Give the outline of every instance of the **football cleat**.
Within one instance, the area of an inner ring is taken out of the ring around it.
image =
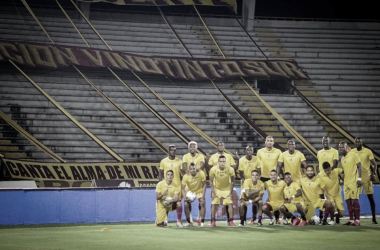
[[[276,224],[281,224],[281,223],[280,219],[276,219]]]
[[[347,221],[349,222],[342,224],[345,225],[349,226],[354,223],[351,221]]]
[[[258,226],[262,226],[262,221],[260,220],[258,220],[257,224]]]
[[[350,225],[352,226],[360,226],[360,222],[361,221],[357,220],[355,222]]]
[[[333,219],[329,221],[331,222],[327,223],[330,225],[335,225],[336,223]]]
[[[181,222],[177,222],[176,225],[176,227],[180,227],[180,228],[184,227],[182,223]]]
[[[326,220],[323,220],[322,223],[322,225],[329,225]]]
[[[251,225],[255,223],[256,223],[256,219],[252,218],[251,218],[249,222],[249,225]]]
[[[270,219],[269,225],[274,225],[275,221],[274,217],[273,219]]]
[[[242,227],[246,225],[239,223],[239,225],[237,226]]]
[[[200,227],[204,227],[205,226],[203,222],[202,224],[201,222]]]
[[[182,226],[186,227],[193,227],[193,222],[189,222],[191,223],[187,223]]]
[[[229,224],[229,226],[236,227],[235,223],[232,221],[230,221]]]
[[[214,221],[212,221],[210,225],[210,227],[216,227],[216,222]]]
[[[372,219],[372,224],[378,224],[378,223],[375,218],[373,221]]]
[[[283,219],[283,224],[285,225],[289,225],[290,224],[288,220],[287,219]]]
[[[201,226],[201,221],[202,220],[198,219],[196,221],[198,224],[198,226]]]
[[[307,221],[306,220],[302,220],[302,222],[297,225],[300,226],[306,226],[307,225]]]
[[[167,226],[163,223],[165,222],[162,222],[155,225],[158,227],[162,227]]]
[[[300,223],[300,220],[297,216],[297,218],[293,219],[293,224],[291,225],[296,226]]]

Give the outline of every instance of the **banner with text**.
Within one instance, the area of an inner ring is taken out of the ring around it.
[[[99,180],[121,180],[119,187],[145,187],[150,188],[155,187],[158,182],[159,167],[159,163],[130,163],[124,162],[120,163],[116,162],[108,163],[55,163],[39,162],[15,160],[2,158],[3,164],[7,168],[13,179],[35,180],[38,187],[90,187],[95,182],[99,182]]]
[[[0,40],[0,61],[10,60],[20,65],[34,67],[40,67],[54,69],[65,67],[72,65],[78,65],[88,67],[100,67],[104,68],[109,67],[114,69],[134,71],[136,73],[160,75],[181,80],[191,80],[195,81],[200,80],[234,78],[244,77],[258,79],[308,79],[308,77],[302,70],[295,61],[285,60],[262,60],[224,59],[194,58],[174,57],[142,56],[128,53],[82,47],[54,45],[39,43],[8,41],[4,41]]]

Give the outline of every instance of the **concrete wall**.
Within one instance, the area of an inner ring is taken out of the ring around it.
[[[53,189],[46,190],[40,189],[30,189],[8,190],[0,190],[0,225],[46,224],[87,223],[126,222],[155,222],[155,191],[152,189]],[[368,200],[365,195],[361,195],[360,199],[361,209],[361,214],[370,214],[371,212]],[[375,186],[375,199],[377,203],[376,213],[380,213],[380,186]],[[206,219],[210,220],[210,188],[206,193]],[[176,213],[169,213],[169,221],[175,221],[176,217]],[[196,200],[193,209],[193,216],[196,217],[198,203]],[[240,188],[236,188],[237,194],[240,194]],[[249,207],[248,218],[252,216]],[[185,220],[184,212],[181,219]],[[266,194],[263,199],[266,200]],[[235,219],[239,218],[235,215]]]

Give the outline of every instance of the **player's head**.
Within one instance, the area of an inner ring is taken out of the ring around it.
[[[311,179],[312,178],[315,176],[314,167],[315,166],[309,165],[306,167],[306,173],[307,177]]]
[[[355,145],[358,150],[361,150],[363,145],[362,138],[360,137],[356,137],[355,140]]]
[[[274,141],[273,136],[267,136],[265,140],[265,145],[267,149],[272,149],[274,144]]]
[[[172,180],[174,176],[174,174],[173,170],[168,170],[166,173],[166,178],[164,179],[168,180],[166,181],[170,183]]]
[[[257,170],[252,170],[251,173],[251,177],[254,182],[256,182],[259,178],[259,174]]]
[[[170,144],[172,145],[169,145],[168,149],[169,153],[168,151],[170,157],[175,157],[176,153],[176,146],[174,144]]]
[[[225,168],[226,162],[226,157],[224,155],[220,155],[222,156],[219,156],[218,160],[219,168],[223,170]]]
[[[189,173],[194,176],[196,175],[196,167],[194,163],[192,163],[194,162],[190,163],[189,168]]]
[[[253,154],[253,147],[251,146],[247,146],[245,150],[246,154],[246,156],[251,157]]]
[[[276,182],[277,180],[278,175],[276,169],[275,171],[274,169],[270,171],[270,178],[272,182]]]
[[[198,147],[197,142],[193,141],[190,141],[188,144],[188,148],[191,154],[195,154]]]
[[[292,178],[291,174],[289,172],[285,172],[287,173],[284,173],[284,180],[287,185],[290,185],[292,182],[293,181]]]
[[[348,147],[346,142],[343,141],[339,143],[339,152],[340,154],[345,156],[348,152],[347,146]]]
[[[296,146],[295,141],[293,140],[288,140],[287,144],[287,148],[288,148],[290,154],[293,154],[295,150]]]
[[[324,136],[322,139],[322,144],[324,149],[329,149],[330,147],[330,143],[329,145],[330,141],[329,136]]]
[[[225,147],[223,142],[222,141],[218,141],[216,145],[217,145],[217,148],[218,152],[222,153],[224,151]]]
[[[330,174],[332,169],[330,163],[328,162],[323,162],[322,166],[325,173],[325,174],[329,175]]]

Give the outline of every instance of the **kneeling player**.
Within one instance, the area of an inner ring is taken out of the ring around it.
[[[166,173],[166,178],[157,184],[156,189],[156,225],[160,227],[166,226],[167,216],[168,212],[171,211],[177,210],[178,214],[182,214],[182,206],[180,198],[179,200],[181,189],[172,185],[172,182],[174,175],[172,170],[168,170]],[[182,227],[181,220],[180,218],[177,218],[177,227]]]
[[[300,226],[306,226],[307,222],[305,215],[305,207],[304,200],[302,197],[302,191],[298,183],[293,181],[290,173],[286,172],[284,175],[284,179],[286,186],[284,189],[284,195],[285,199],[284,204],[280,208],[280,212],[284,213],[284,224],[287,224],[287,219],[292,218],[293,226],[299,225]],[[292,215],[292,213],[296,213],[297,211],[301,216],[302,220],[301,224],[299,219]]]
[[[300,185],[301,185],[304,196],[305,203],[307,208],[306,216],[306,220],[309,222],[312,217],[315,213],[316,207],[321,211],[325,210],[325,212],[322,225],[326,225],[328,224],[326,220],[329,214],[332,207],[332,203],[327,199],[321,199],[319,193],[321,189],[325,194],[326,192],[325,185],[321,179],[315,175],[314,168],[311,164],[306,167],[306,176],[302,177],[300,181]],[[327,193],[325,198],[328,198]]]
[[[203,171],[197,171],[195,164],[191,163],[189,167],[189,173],[184,175],[182,182],[182,196],[185,197],[185,212],[188,223],[183,226],[193,226],[193,222],[191,222],[190,213],[190,209],[192,201],[187,199],[186,198],[186,191],[193,191],[197,196],[199,202],[200,208],[200,218],[201,219],[197,220],[199,226],[204,226],[205,210],[205,201],[206,183],[206,179],[205,175]]]
[[[280,211],[279,210],[280,206],[284,203],[284,189],[286,185],[286,184],[283,180],[279,180],[278,178],[277,171],[275,170],[271,170],[270,175],[270,180],[266,181],[264,184],[265,187],[268,191],[268,195],[269,201],[264,204],[263,208],[262,208],[264,213],[270,218],[270,222],[269,225],[274,225],[275,221],[275,219],[273,216],[272,212]]]
[[[259,180],[259,174],[257,170],[253,170],[251,173],[251,178],[244,181],[242,188],[240,200],[240,206],[239,210],[240,214],[240,218],[241,222],[239,226],[243,226],[245,224],[245,220],[247,211],[247,206],[252,202],[253,206],[257,206],[259,215],[258,220],[258,225],[262,226],[262,204],[263,206],[262,199],[265,190],[263,182]]]

